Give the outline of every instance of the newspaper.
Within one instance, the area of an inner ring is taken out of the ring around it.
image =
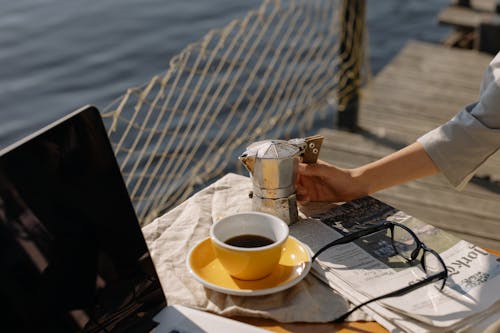
[[[500,259],[477,246],[457,238],[450,234],[423,222],[371,197],[367,197],[327,210],[318,212],[308,213],[309,218],[303,220],[291,227],[291,234],[305,243],[315,252],[324,245],[343,235],[381,222],[385,220],[401,223],[413,230],[422,242],[439,253],[445,262],[449,273],[445,288],[441,291],[430,284],[403,296],[388,298],[370,304],[362,309],[391,331],[400,330],[412,332],[455,331],[470,329],[475,323],[500,319]],[[345,295],[352,303],[357,304],[398,289],[425,278],[425,273],[421,270],[419,261],[411,264],[393,253],[391,241],[384,233],[380,232],[351,243],[333,247],[320,255],[312,270],[316,276]]]

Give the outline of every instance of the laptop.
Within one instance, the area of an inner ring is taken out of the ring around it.
[[[178,305],[167,305],[166,299],[105,129],[99,111],[94,106],[86,106],[0,151],[0,314],[2,331],[15,332],[218,332],[222,329],[243,332],[264,332],[260,329],[236,321]]]

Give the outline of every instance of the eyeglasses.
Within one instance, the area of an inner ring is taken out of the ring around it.
[[[416,260],[422,249],[423,253],[420,262],[423,270],[427,276],[424,279],[400,289],[377,297],[360,304],[356,306],[343,315],[333,321],[336,322],[342,322],[352,313],[362,307],[372,302],[382,299],[392,297],[402,296],[426,285],[433,284],[440,290],[444,288],[448,275],[448,271],[444,262],[440,255],[435,251],[429,248],[422,242],[421,242],[413,231],[404,225],[395,222],[385,221],[380,224],[351,233],[327,244],[321,248],[312,256],[312,262],[322,253],[329,248],[337,245],[349,243],[363,237],[385,230],[389,230],[392,246],[396,254],[400,256],[408,262],[412,262]]]

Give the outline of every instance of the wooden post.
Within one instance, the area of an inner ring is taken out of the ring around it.
[[[482,52],[487,52],[495,56],[500,50],[500,15],[493,15],[493,14],[480,21],[478,31],[478,35],[477,49]]]
[[[357,123],[359,103],[359,90],[361,83],[360,74],[363,63],[363,47],[365,24],[365,0],[342,0],[341,25],[339,40],[340,44],[339,52],[340,62],[339,67],[338,98],[337,127],[343,129],[354,131],[359,127]]]

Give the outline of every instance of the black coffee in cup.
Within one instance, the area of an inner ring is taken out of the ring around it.
[[[246,234],[242,235],[239,235],[231,238],[225,241],[225,243],[232,246],[248,248],[259,247],[266,246],[274,243],[274,240],[260,235]]]

